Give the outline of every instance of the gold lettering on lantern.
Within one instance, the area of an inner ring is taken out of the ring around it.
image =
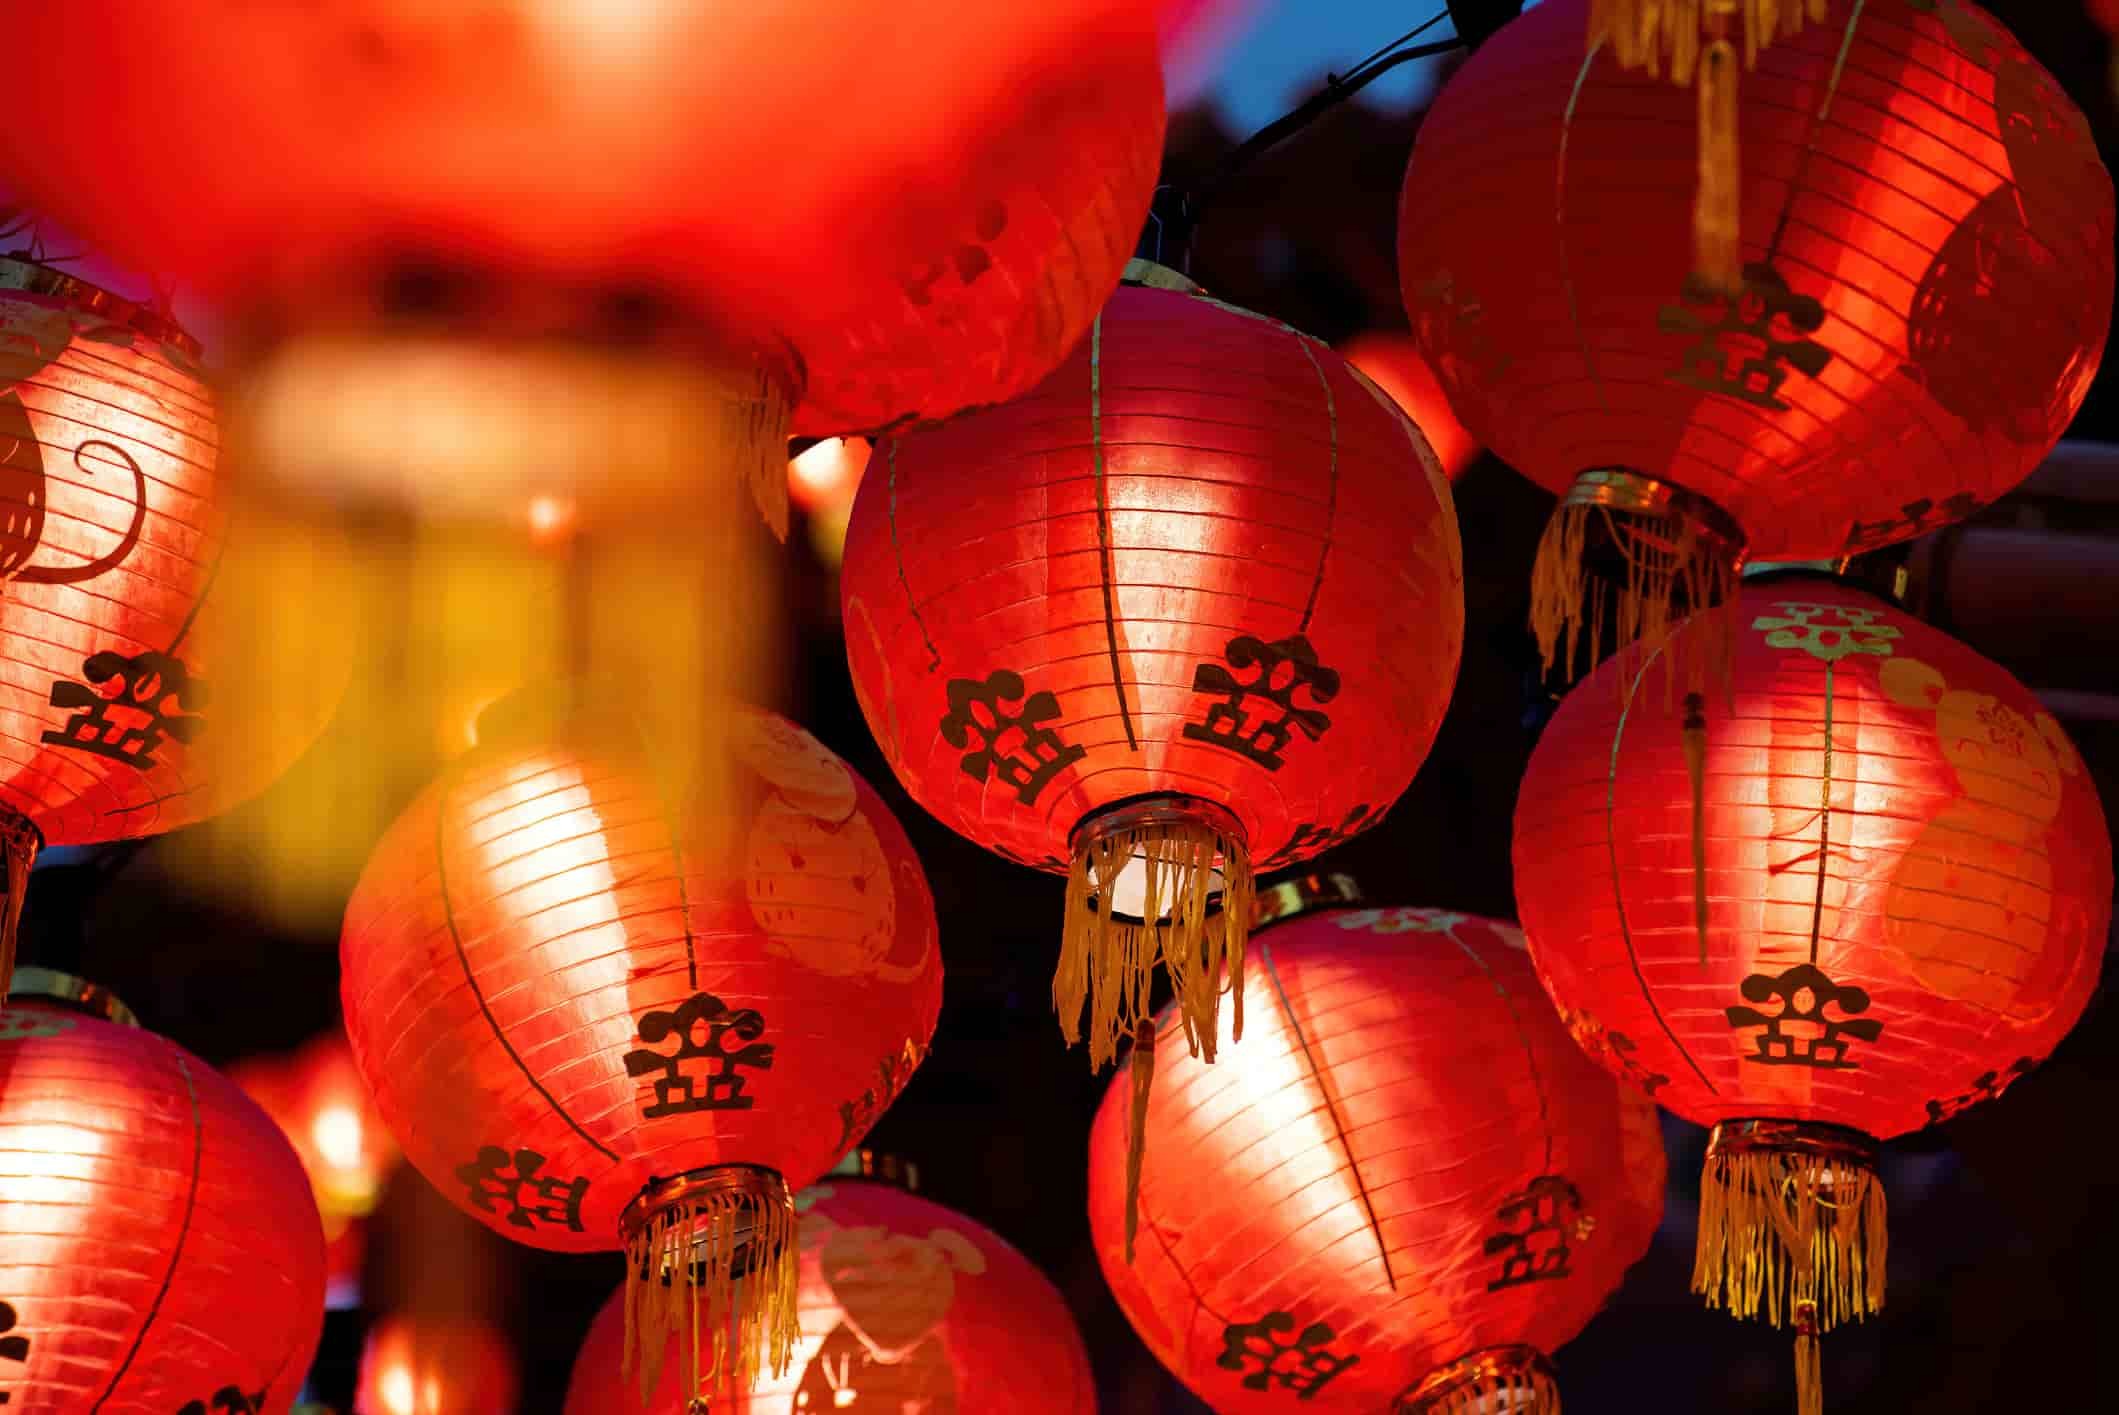
[[[1819,299],[1795,293],[1769,264],[1746,266],[1742,288],[1734,297],[1717,289],[1696,274],[1686,276],[1680,305],[1665,305],[1658,311],[1658,326],[1663,332],[1691,336],[1680,366],[1665,375],[1668,381],[1770,410],[1785,411],[1790,406],[1778,396],[1792,370],[1815,379],[1831,361],[1832,353],[1825,345],[1808,337],[1822,326],[1825,312]]]

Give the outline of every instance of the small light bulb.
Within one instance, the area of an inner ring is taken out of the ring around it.
[[[353,1169],[359,1165],[362,1157],[363,1125],[359,1112],[349,1106],[333,1105],[322,1110],[315,1116],[311,1129],[311,1137],[318,1153],[328,1165],[338,1169]]]
[[[380,1392],[390,1415],[414,1415],[415,1389],[412,1373],[405,1364],[395,1364],[385,1371],[380,1382]]]

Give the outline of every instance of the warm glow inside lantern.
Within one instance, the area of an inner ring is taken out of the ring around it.
[[[1342,342],[1336,352],[1384,391],[1424,432],[1445,475],[1454,483],[1476,457],[1480,448],[1451,410],[1444,390],[1411,337],[1398,332],[1366,331]]]
[[[347,1034],[379,1108],[415,1166],[462,1209],[501,1234],[554,1251],[627,1251],[627,1310],[644,1392],[656,1388],[665,1354],[680,1361],[688,1397],[717,1375],[740,1390],[760,1365],[783,1370],[797,1332],[794,1188],[813,1180],[867,1131],[926,1052],[940,1002],[941,970],[932,897],[902,829],[867,785],[806,732],[768,713],[731,707],[722,750],[700,770],[679,772],[626,700],[519,695],[486,714],[478,746],[416,800],[382,840],[348,908],[341,954]]]
[[[487,1323],[462,1319],[447,1320],[425,1315],[395,1314],[381,1319],[370,1331],[363,1350],[352,1415],[514,1415],[518,1384],[514,1355],[504,1338]]]
[[[1646,1248],[1660,1218],[1665,1165],[1653,1106],[1604,1075],[1574,1046],[1541,991],[1517,930],[1502,922],[1428,908],[1360,908],[1349,881],[1325,875],[1262,892],[1244,1044],[1211,1068],[1179,1052],[1146,1107],[1159,1139],[1138,1179],[1137,1232],[1123,1134],[1142,1097],[1122,1080],[1112,1085],[1095,1121],[1090,1150],[1090,1215],[1099,1260],[1121,1308],[1151,1350],[1204,1401],[1223,1415],[1261,1415],[1293,1408],[1398,1415],[1558,1411],[1549,1353],[1579,1332]],[[1175,1049],[1180,1024],[1167,1013],[1148,1045]]]
[[[2066,734],[2030,693],[1998,667],[1892,605],[1827,579],[1793,576],[1744,587],[1731,692],[1678,704],[1607,680],[1644,671],[1615,659],[1568,696],[1537,746],[1519,796],[1513,853],[1518,901],[1540,974],[1577,1038],[1609,1067],[1685,1118],[1715,1127],[1707,1165],[1694,1284],[1711,1304],[1798,1328],[1807,1401],[1816,1401],[1815,1334],[1874,1311],[1884,1299],[1884,1194],[1874,1175],[1874,1146],[1997,1095],[2047,1054],[2078,1018],[2095,986],[2112,909],[2111,843],[2095,789]]]
[[[842,1163],[832,1177],[795,1197],[803,1216],[796,1358],[786,1375],[766,1379],[728,1401],[730,1415],[813,1415],[832,1411],[975,1415],[1093,1415],[1096,1390],[1085,1348],[1062,1296],[1032,1264],[1000,1238],[964,1216],[902,1189],[904,1166],[881,1166],[896,1177],[889,1183]],[[614,1295],[591,1327],[568,1390],[565,1415],[685,1415],[686,1404],[676,1382],[667,1378],[643,1408],[634,1389],[611,1378],[623,1339],[621,1299]],[[858,1154],[875,1173],[880,1158]]]
[[[1673,38],[1692,45],[1702,23],[1757,27],[1773,6],[1663,6],[1661,31],[1602,27],[1642,6],[1600,0],[1547,0],[1501,30],[1459,69],[1423,121],[1400,207],[1399,270],[1416,338],[1473,438],[1564,500],[1540,548],[1532,616],[1548,664],[1573,664],[1611,607],[1622,639],[1657,649],[1683,611],[1729,601],[1742,563],[1839,559],[1959,521],[2014,487],[2042,460],[2079,408],[2104,351],[2114,288],[2113,188],[2083,113],[2002,27],[1966,0],[1782,1],[1779,26],[1736,92],[1728,41],[1659,68]],[[1715,158],[1708,204],[1741,277],[1733,292],[1699,268],[1687,218],[1703,178],[1695,133],[1704,120],[1741,145],[1741,169]],[[1691,636],[1709,664],[1726,665],[1734,611]],[[1701,69],[1730,77],[1695,94],[1669,81]],[[1593,12],[1610,41],[1583,54]]]
[[[1296,863],[1373,825],[1406,787],[1432,741],[1453,683],[1464,629],[1460,551],[1451,496],[1424,436],[1396,405],[1328,348],[1280,323],[1219,302],[1163,268],[1140,261],[1069,360],[1031,395],[878,444],[854,507],[841,583],[853,685],[886,758],[914,798],[952,828],[1006,858],[1069,878],[1054,1002],[1069,1040],[1086,1035],[1097,1067],[1150,1018],[1147,993],[1158,961],[1174,983],[1190,1044],[1215,1054],[1217,998],[1240,976],[1253,870]]]
[[[99,988],[41,969],[23,968],[0,1016],[0,1329],[0,1390],[13,1410],[213,1410],[233,1415],[287,1415],[318,1345],[323,1315],[325,1245],[300,1162],[269,1118],[232,1085],[172,1043],[138,1029],[127,1010]]]

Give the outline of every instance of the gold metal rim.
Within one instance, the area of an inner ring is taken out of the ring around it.
[[[1078,856],[1091,842],[1131,829],[1159,825],[1197,825],[1211,829],[1247,851],[1248,841],[1241,822],[1228,808],[1203,798],[1173,794],[1136,798],[1099,809],[1082,819],[1070,834],[1069,850]]]
[[[656,1217],[666,1212],[706,1197],[734,1192],[747,1194],[759,1201],[760,1207],[778,1204],[792,1210],[792,1193],[783,1176],[770,1168],[745,1164],[724,1164],[687,1171],[679,1175],[651,1180],[627,1206],[620,1217],[620,1235],[627,1244],[650,1227]]]
[[[6,1000],[58,1005],[116,1025],[134,1028],[140,1027],[139,1018],[126,1004],[107,988],[81,977],[33,965],[20,965],[15,969]]]
[[[1640,516],[1673,517],[1689,523],[1701,537],[1723,544],[1734,559],[1740,560],[1745,538],[1736,520],[1711,500],[1671,482],[1661,480],[1632,468],[1615,466],[1587,469],[1578,474],[1562,500],[1562,505],[1597,506]]]
[[[1707,1155],[1708,1160],[1750,1152],[1767,1151],[1822,1158],[1875,1172],[1881,1144],[1873,1137],[1853,1128],[1824,1123],[1765,1118],[1722,1120],[1711,1129]]]
[[[1366,900],[1357,881],[1347,873],[1317,872],[1285,880],[1257,890],[1254,897],[1253,930],[1322,909],[1360,906]]]
[[[1556,1380],[1549,1360],[1535,1347],[1517,1344],[1491,1347],[1475,1351],[1436,1369],[1410,1389],[1398,1396],[1393,1409],[1393,1415],[1424,1415],[1460,1389],[1475,1382],[1493,1383],[1500,1376],[1536,1372],[1550,1382]]]
[[[12,256],[0,257],[0,290],[13,290],[58,299],[155,341],[172,345],[195,363],[203,357],[203,346],[172,319],[149,307],[115,294],[67,272]]]

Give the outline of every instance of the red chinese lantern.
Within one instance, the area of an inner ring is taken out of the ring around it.
[[[1504,28],[1460,69],[1423,122],[1401,202],[1400,273],[1416,337],[1474,439],[1564,500],[1539,551],[1532,616],[1547,660],[1573,663],[1582,626],[1597,623],[1606,591],[1584,583],[1584,556],[1613,562],[1621,639],[1661,647],[1680,610],[1729,601],[1741,563],[1839,559],[1962,519],[2015,486],[2047,454],[2080,405],[2103,354],[2113,292],[2113,190],[2082,112],[2001,26],[1965,0],[1872,0],[1777,6],[1781,20],[1824,19],[1779,31],[1735,91],[1709,85],[1725,138],[1741,137],[1741,172],[1716,158],[1708,199],[1742,279],[1733,294],[1697,266],[1687,219],[1703,166],[1694,139],[1704,98],[1670,82],[1654,63],[1661,41],[1585,46],[1592,0],[1547,0]],[[1672,34],[1694,28],[1714,6],[1663,7]],[[1694,637],[1723,666],[1733,617]],[[1635,1],[1598,7],[1599,34],[1613,11],[1641,11]],[[1671,65],[1681,79],[1709,60]],[[1734,77],[1727,47],[1712,64]]]
[[[803,1415],[832,1411],[969,1415],[1091,1415],[1097,1406],[1088,1356],[1064,1300],[1048,1279],[1002,1239],[961,1215],[895,1186],[910,1172],[892,1165],[893,1183],[851,1174],[843,1164],[830,1179],[796,1196],[803,1219],[797,1357],[790,1370],[731,1398],[731,1415]],[[611,1378],[623,1336],[620,1302],[615,1295],[598,1316],[577,1361],[565,1407],[566,1415],[685,1415],[683,1392],[668,1378],[643,1407],[634,1391]],[[850,1156],[878,1172],[878,1156]]]
[[[785,533],[784,439],[935,417],[1027,390],[1080,338],[1131,252],[1157,173],[1164,123],[1154,7],[1103,0],[968,9],[950,0],[799,0],[763,5],[397,0],[199,16],[86,0],[16,26],[14,42],[41,58],[16,95],[41,121],[0,139],[0,171],[53,215],[129,264],[178,272],[233,310],[249,350],[239,414],[253,464],[270,475],[483,516],[535,494],[688,500],[706,458],[747,479]],[[94,96],[60,75],[97,73]]]
[[[1213,1410],[1234,1415],[1301,1409],[1429,1415],[1560,1409],[1547,1354],[1579,1332],[1645,1250],[1660,1219],[1665,1168],[1653,1106],[1606,1078],[1571,1042],[1541,992],[1518,931],[1506,923],[1432,909],[1359,909],[1349,880],[1334,876],[1285,883],[1262,897],[1243,1047],[1212,1068],[1180,1055],[1148,1105],[1159,1143],[1139,1182],[1138,1241],[1125,1197],[1127,1086],[1112,1085],[1091,1132],[1089,1204],[1097,1255],[1120,1306],[1150,1349]],[[1178,1021],[1166,1013],[1149,1045],[1170,1046]]]
[[[215,405],[196,363],[199,347],[168,319],[54,269],[10,256],[0,259],[0,791],[0,846],[6,854],[6,906],[0,920],[0,977],[12,960],[14,927],[32,858],[44,846],[89,844],[153,834],[198,821],[251,797],[282,772],[320,733],[350,673],[350,645],[319,643],[308,661],[272,669],[272,691],[250,693],[229,678],[238,655],[218,610],[226,589],[215,573],[229,544],[229,504],[217,467]]]
[[[323,1238],[302,1167],[271,1120],[230,1083],[168,1041],[138,1029],[129,1011],[99,988],[41,969],[23,968],[0,1015],[0,1399],[21,1410],[153,1410],[185,1415],[286,1415],[303,1384],[322,1331]]]
[[[1513,853],[1518,900],[1540,973],[1580,1041],[1670,1110],[1714,1129],[1707,1163],[1694,1284],[1711,1305],[1797,1327],[1808,1408],[1817,1402],[1815,1334],[1878,1309],[1884,1298],[1884,1193],[1874,1174],[1875,1146],[1998,1093],[2047,1054],[2080,1015],[2095,985],[2111,913],[2112,849],[2095,790],[2065,732],[2009,674],[1895,607],[1839,583],[1795,578],[1744,587],[1730,698],[1667,705],[1661,693],[1613,691],[1614,661],[1566,698],[1535,751],[1518,802]]]
[[[774,1370],[783,1369],[796,1331],[793,1187],[812,1181],[868,1129],[924,1054],[935,1023],[942,981],[932,897],[902,829],[867,786],[810,735],[769,713],[734,708],[723,775],[675,776],[626,703],[585,700],[560,710],[519,698],[481,722],[481,745],[416,800],[383,838],[348,907],[342,948],[344,1012],[355,1057],[408,1160],[464,1210],[499,1233],[537,1247],[573,1253],[623,1248],[628,1256],[627,1318],[640,1343],[642,1390],[654,1389],[672,1332],[684,1330],[685,1391],[719,1372],[738,1388],[750,1382],[762,1344]]]
[[[1463,626],[1460,550],[1450,493],[1422,433],[1388,398],[1325,346],[1279,323],[1213,300],[1175,274],[1142,261],[1065,365],[1030,396],[877,446],[854,507],[841,582],[853,685],[885,755],[912,796],[954,830],[1007,858],[1069,878],[1055,999],[1064,1034],[1079,1041],[1085,1000],[1092,1065],[1110,1061],[1119,1039],[1149,1022],[1148,986],[1159,957],[1175,984],[1189,1037],[1211,1057],[1223,974],[1240,975],[1253,869],[1289,866],[1371,826],[1405,788],[1432,741],[1455,677]]]
[[[1392,332],[1367,331],[1343,342],[1337,349],[1344,359],[1372,380],[1423,430],[1446,476],[1454,483],[1478,454],[1478,445],[1451,410],[1442,386],[1410,337]]]
[[[395,1315],[382,1319],[369,1333],[363,1351],[352,1415],[512,1415],[519,1394],[514,1355],[501,1335],[484,1322]]]

